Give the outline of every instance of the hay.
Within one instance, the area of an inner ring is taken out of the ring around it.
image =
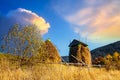
[[[82,51],[82,56],[84,60],[84,61],[87,65],[91,65],[92,61],[91,63],[91,54],[88,47],[81,46],[81,51],[82,49],[81,53]]]
[[[69,62],[71,62],[71,63],[78,63],[78,62],[83,61],[85,64],[87,64],[87,65],[91,65],[91,54],[88,47],[81,44],[78,44],[78,45],[70,47],[70,50],[69,50]],[[77,60],[71,56],[71,55],[75,56],[78,60]],[[78,61],[79,60],[79,61]]]
[[[56,48],[52,43],[50,40],[47,40],[45,41],[47,53],[49,57],[47,61],[48,62],[53,63],[57,63],[61,62],[61,58]]]

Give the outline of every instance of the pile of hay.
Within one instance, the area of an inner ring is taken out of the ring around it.
[[[70,47],[70,50],[69,50],[69,62],[71,62],[71,63],[81,63],[84,62],[86,65],[91,65],[92,62],[91,62],[91,54],[88,47],[87,47],[87,45],[76,40],[73,40],[73,42],[70,45],[69,47]],[[74,57],[76,57],[76,59]],[[73,56],[75,56],[73,57]],[[75,44],[75,45],[74,45]],[[77,60],[76,60],[77,59]]]
[[[48,58],[47,62],[54,63],[60,63],[61,62],[61,58],[56,48],[52,43],[50,40],[46,40],[45,43],[48,56]]]
[[[82,44],[81,46],[82,57],[84,60],[84,61],[87,65],[91,65],[92,64],[91,59],[91,54],[88,47],[84,47]]]

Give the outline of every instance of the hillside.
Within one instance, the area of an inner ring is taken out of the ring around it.
[[[99,56],[104,56],[108,54],[112,54],[111,55],[116,51],[120,53],[120,41],[118,41],[113,43],[100,47],[95,49],[91,51],[91,54],[93,59]]]

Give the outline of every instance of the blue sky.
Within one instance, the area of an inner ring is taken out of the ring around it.
[[[120,0],[73,0],[0,0],[0,34],[6,33],[7,31],[10,27],[12,25],[15,23],[25,24],[34,24],[38,26],[41,31],[42,36],[44,40],[50,38],[51,40],[58,49],[60,53],[60,55],[68,55],[69,51],[69,47],[68,46],[70,42],[74,39],[77,39],[88,44],[90,49],[91,50],[100,46],[113,42],[120,40],[120,7]]]

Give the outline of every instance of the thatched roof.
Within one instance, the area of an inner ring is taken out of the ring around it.
[[[70,43],[69,47],[73,47],[78,45],[81,44],[86,47],[87,45],[88,47],[88,45],[82,42],[75,39]]]

